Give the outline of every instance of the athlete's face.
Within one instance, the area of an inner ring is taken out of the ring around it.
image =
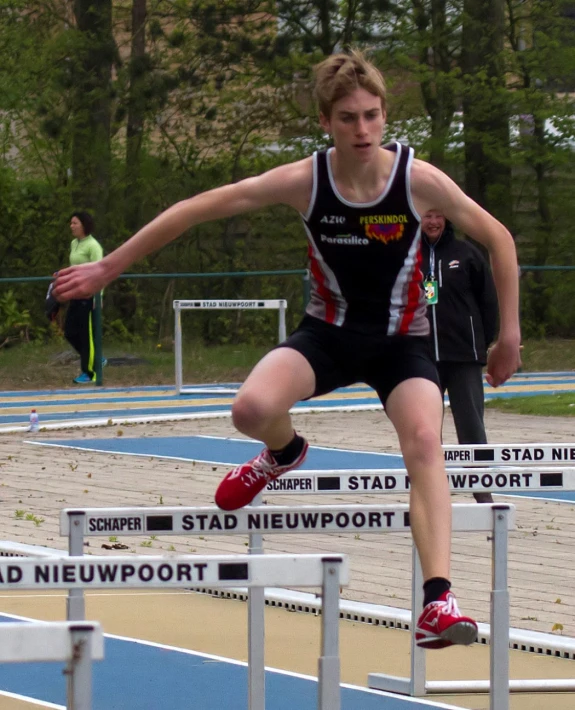
[[[362,162],[370,160],[376,155],[382,140],[386,116],[382,108],[381,99],[362,88],[359,88],[334,103],[329,118],[321,114],[320,121],[322,128],[332,136],[337,150],[354,157]]]
[[[445,224],[446,224],[444,215],[438,210],[433,209],[428,211],[422,216],[421,227],[423,233],[427,236],[429,241],[433,243],[439,239],[445,228]]]

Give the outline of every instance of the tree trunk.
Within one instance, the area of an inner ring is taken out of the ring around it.
[[[77,208],[87,208],[94,211],[99,237],[107,232],[106,217],[110,177],[111,76],[115,53],[115,46],[112,33],[112,0],[74,0],[74,13],[81,39],[76,60],[76,93],[72,132],[72,171],[73,199]]]
[[[509,120],[503,58],[505,18],[503,0],[464,0],[464,15],[462,61],[462,70],[464,78],[464,95],[463,99],[465,154],[465,183],[466,193],[511,228],[512,213],[510,149],[509,144]]]
[[[431,120],[430,162],[441,169],[445,167],[445,151],[449,129],[455,109],[455,99],[453,81],[450,75],[453,68],[449,50],[449,40],[446,24],[446,0],[431,0],[429,6],[421,0],[412,0],[415,12],[414,17],[420,38],[419,60],[421,65],[428,68],[421,81],[421,90],[424,103]]]
[[[140,161],[144,124],[144,102],[142,98],[142,78],[145,70],[146,44],[145,26],[147,14],[147,0],[132,0],[132,22],[130,72],[130,82],[128,104],[127,128],[126,165],[126,207],[125,217],[127,226],[132,232],[137,230],[141,225],[141,198],[139,189],[140,175]]]

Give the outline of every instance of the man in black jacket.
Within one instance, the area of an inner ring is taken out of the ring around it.
[[[459,444],[487,443],[484,421],[484,399],[482,368],[487,360],[487,349],[495,337],[498,313],[497,297],[489,266],[479,250],[469,242],[456,239],[451,225],[439,210],[430,210],[422,216],[422,269],[428,305],[427,313],[431,328],[432,349],[438,370],[442,391],[448,393]],[[491,493],[477,493],[473,495],[478,502],[492,503]]]

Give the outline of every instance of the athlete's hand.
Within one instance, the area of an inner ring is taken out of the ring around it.
[[[520,347],[517,339],[499,339],[488,352],[486,381],[493,387],[497,387],[503,384],[521,367]]]
[[[104,287],[112,279],[108,277],[102,261],[99,261],[66,268],[56,272],[53,293],[57,300],[62,302],[74,299],[90,298]]]

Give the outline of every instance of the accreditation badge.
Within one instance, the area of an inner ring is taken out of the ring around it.
[[[426,301],[428,305],[433,305],[437,304],[438,300],[438,284],[437,280],[424,280],[424,286]]]

